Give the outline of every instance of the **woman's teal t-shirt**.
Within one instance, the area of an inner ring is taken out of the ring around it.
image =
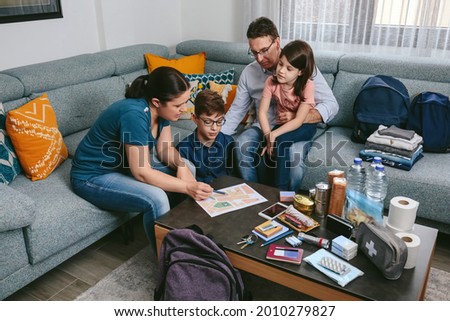
[[[141,146],[148,146],[150,150],[156,145],[159,135],[164,127],[169,125],[168,121],[161,118],[158,121],[159,126],[157,138],[153,137],[151,130],[151,116],[148,104],[145,99],[125,99],[114,103],[101,113],[99,117],[79,145],[76,151],[72,164],[71,176],[77,179],[86,180],[92,177],[108,173],[114,171],[120,171],[125,172],[129,170],[124,145],[127,144]]]

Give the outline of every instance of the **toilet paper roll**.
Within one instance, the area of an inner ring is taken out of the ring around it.
[[[408,254],[407,260],[404,269],[411,269],[415,267],[416,265],[419,250],[420,244],[420,238],[416,235],[411,233],[399,232],[401,233],[396,233],[396,236],[403,240],[406,243]]]
[[[387,222],[387,225],[394,230],[401,231],[412,231],[413,227],[416,217],[417,209],[418,211],[419,202],[409,198],[401,196],[398,196],[391,199],[390,204]]]

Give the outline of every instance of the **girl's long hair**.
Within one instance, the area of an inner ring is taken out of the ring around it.
[[[313,78],[316,73],[316,68],[314,59],[313,50],[307,42],[300,40],[294,40],[287,44],[281,51],[280,57],[285,56],[288,62],[293,66],[301,71],[302,71],[302,75],[297,78],[294,84],[294,94],[299,97],[301,101],[305,101],[304,93],[304,89],[308,80]],[[274,80],[276,83],[276,76],[274,76]]]
[[[172,100],[180,95],[190,89],[190,85],[182,73],[171,67],[159,67],[152,71],[150,74],[137,77],[126,90],[125,97],[128,98],[145,98],[149,104],[153,98],[157,98],[163,104]]]

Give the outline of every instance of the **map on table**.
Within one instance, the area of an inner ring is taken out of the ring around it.
[[[267,201],[266,199],[245,183],[224,188],[219,191],[226,193],[227,194],[221,194],[214,192],[212,194],[209,198],[201,201],[196,202],[212,217],[247,207]]]

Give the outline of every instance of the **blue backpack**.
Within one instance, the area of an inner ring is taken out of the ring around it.
[[[400,128],[406,128],[408,113],[410,102],[408,91],[402,82],[397,79],[390,76],[381,75],[377,75],[368,78],[362,86],[358,95],[355,100],[353,110],[354,121],[355,125],[351,137],[352,141],[359,143],[365,143],[368,137],[378,129],[379,125],[384,125],[388,127],[394,125]]]
[[[450,152],[450,106],[449,97],[439,93],[431,92],[423,92],[414,97],[410,107],[407,128],[413,130],[423,138],[423,145],[424,151],[433,152]]]

